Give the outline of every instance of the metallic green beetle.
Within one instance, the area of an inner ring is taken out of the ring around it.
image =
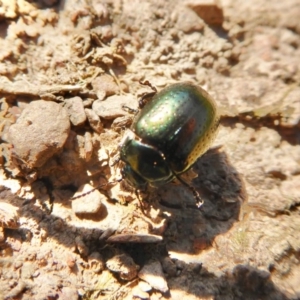
[[[120,158],[124,165],[122,172],[123,178],[127,179],[132,186],[138,189],[143,189],[149,184],[152,186],[159,186],[172,180],[189,169],[201,155],[205,153],[208,149],[216,135],[219,122],[219,118],[214,100],[201,88],[189,82],[184,82],[171,85],[154,95],[152,99],[141,109],[134,119],[130,130],[128,130],[124,137],[120,147]]]

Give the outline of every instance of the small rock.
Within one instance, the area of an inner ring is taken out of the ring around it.
[[[150,292],[152,289],[152,287],[147,283],[143,281],[140,281],[138,284],[139,289],[145,292]]]
[[[167,284],[166,280],[163,273],[162,267],[159,261],[153,261],[148,264],[144,266],[138,274],[139,278],[140,278],[148,283],[155,289],[163,293],[165,293],[169,290]]]
[[[91,109],[85,109],[85,113],[87,117],[89,123],[93,130],[98,133],[101,133],[103,129],[103,124],[102,124],[100,119],[98,115]]]
[[[190,33],[196,31],[202,31],[204,27],[204,23],[202,19],[192,10],[189,8],[182,6],[180,6],[178,12],[176,25],[175,25],[178,30],[182,30],[185,33]]]
[[[56,231],[62,231],[64,228],[64,223],[62,219],[57,219],[55,220],[54,220],[52,224],[52,228]]]
[[[75,194],[74,197],[75,197],[82,195],[82,196],[72,201],[72,208],[75,214],[81,216],[95,214],[99,213],[102,207],[102,201],[106,199],[105,195],[101,194],[98,190],[95,190],[91,192],[90,191],[94,189],[91,185],[87,184],[81,186]]]
[[[123,233],[121,234],[117,234],[109,237],[107,240],[108,243],[157,243],[163,240],[162,236],[150,234],[135,234],[127,233],[129,234]]]
[[[59,299],[63,300],[67,300],[72,299],[77,300],[79,297],[78,293],[75,287],[62,287],[61,292],[60,296],[59,294]]]
[[[70,129],[69,135],[64,145],[64,149],[69,150],[74,150],[74,149],[77,145],[76,146],[77,142],[77,133],[75,131],[71,130]]]
[[[200,274],[200,273],[202,269],[202,263],[191,263],[190,266],[192,270],[195,274]]]
[[[126,116],[119,117],[115,119],[114,120],[112,123],[111,128],[117,131],[118,130],[125,128],[127,128],[131,125],[133,117],[133,116],[126,115]]]
[[[77,236],[75,239],[75,241],[76,247],[78,251],[80,254],[81,255],[85,257],[88,256],[89,250],[80,236]]]
[[[86,116],[82,99],[80,97],[76,96],[77,97],[70,98],[65,100],[65,108],[67,109],[70,119],[71,123],[75,126],[82,125],[86,120]]]
[[[118,93],[119,92],[119,88],[115,81],[113,77],[107,74],[104,74],[96,78],[92,81],[92,86],[97,95],[97,96],[99,100],[103,100],[105,97],[106,96],[110,96]],[[104,94],[104,98],[103,96]]]
[[[91,98],[85,98],[83,101],[84,108],[90,108],[95,100],[96,100],[96,95],[94,95],[95,99]]]
[[[133,297],[136,297],[142,299],[150,299],[149,296],[149,294],[148,293],[143,291],[137,286],[133,288],[132,293]]]
[[[56,103],[42,100],[38,100],[36,101],[32,101],[23,111],[15,124],[12,125],[9,130],[9,141],[13,144],[15,154],[31,168],[40,167],[50,158],[55,154],[61,150],[68,136],[70,129],[70,124],[68,114],[65,108]]]
[[[88,258],[88,264],[91,270],[96,273],[100,273],[104,268],[104,261],[102,255],[98,252],[93,252]]]
[[[93,152],[93,146],[92,137],[91,133],[87,131],[88,132],[85,132],[84,136],[85,140],[84,147],[85,156],[85,160],[88,161],[91,159]]]
[[[110,228],[106,229],[101,235],[100,234],[99,241],[102,242],[104,241],[114,233],[115,229]]]
[[[223,11],[220,3],[219,0],[186,0],[185,5],[190,8],[203,20],[208,24],[215,25],[220,25],[222,24],[224,20]]]
[[[177,270],[176,264],[172,261],[170,257],[165,257],[162,262],[162,266],[165,273],[166,273],[170,276],[172,277],[176,276]]]
[[[115,272],[119,274],[121,279],[126,280],[130,280],[134,279],[137,275],[138,266],[136,265],[131,257],[125,254],[120,254],[122,255],[117,255],[107,261],[106,264],[107,267],[110,271]]]
[[[102,101],[98,100],[94,101],[92,108],[96,113],[96,114],[102,118],[107,119],[115,119],[115,118],[123,116],[128,115],[128,112],[122,108],[123,105],[127,106],[133,109],[137,109],[138,102],[134,97],[130,96],[126,96],[122,95],[122,96],[115,95],[108,98],[104,101]]]
[[[96,94],[96,95],[98,99],[98,100],[103,101],[106,97],[106,92],[103,90],[99,90]]]
[[[76,260],[74,256],[69,254],[68,254],[66,259],[65,262],[66,260],[66,264],[71,270],[76,264]]]

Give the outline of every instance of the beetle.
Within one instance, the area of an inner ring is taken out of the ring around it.
[[[203,203],[196,189],[181,179],[180,175],[190,169],[197,159],[207,151],[216,135],[219,123],[219,117],[215,101],[212,98],[204,89],[190,82],[176,83],[169,86],[157,93],[155,88],[147,81],[141,84],[150,86],[154,91],[143,96],[139,102],[140,109],[134,118],[130,129],[127,129],[119,148],[120,152],[119,159],[123,164],[121,172],[123,178],[132,186],[137,190],[145,189],[149,185],[157,187],[169,182],[176,178],[185,185],[193,192],[198,208]]]
[[[215,102],[212,98],[204,89],[190,82],[176,83],[169,86],[159,92],[146,80],[140,84],[149,86],[153,91],[143,95],[139,102],[139,110],[132,109],[126,106],[122,108],[137,114],[134,118],[130,129],[127,129],[120,144],[118,157],[112,165],[121,161],[123,166],[121,170],[122,178],[107,184],[113,184],[125,180],[135,189],[137,197],[140,201],[137,191],[146,189],[148,185],[158,187],[176,178],[192,191],[198,208],[204,203],[195,188],[183,180],[180,175],[190,169],[197,159],[207,151],[216,135],[220,119]],[[99,186],[86,193],[70,198],[74,200],[92,192],[92,191],[103,186]]]

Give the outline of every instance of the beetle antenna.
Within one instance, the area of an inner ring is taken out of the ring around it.
[[[175,174],[173,175],[184,185],[192,192],[194,197],[196,201],[196,204],[197,208],[201,208],[201,206],[202,206],[204,202],[202,198],[201,198],[199,194],[194,187],[183,180],[179,175]]]
[[[98,189],[100,189],[107,186],[107,185],[111,184],[115,184],[122,181],[123,180],[123,176],[122,178],[114,180],[115,181],[108,182],[104,184],[99,185],[87,192],[81,194],[77,196],[70,198],[70,200],[75,200],[85,196],[93,192]]]
[[[145,85],[150,87],[153,91],[153,92],[157,92],[156,86],[155,88],[148,80],[144,81],[139,80],[141,81],[138,82],[142,85]]]
[[[141,98],[139,100],[139,108],[142,109],[151,98],[157,93],[157,89],[147,80],[145,81],[139,81],[140,84],[143,85],[149,86],[152,90],[152,92],[147,92],[141,95]]]

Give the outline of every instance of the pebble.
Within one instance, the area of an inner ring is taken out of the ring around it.
[[[142,299],[150,299],[149,296],[149,294],[148,293],[141,290],[141,288],[140,290],[138,286],[137,286],[133,288],[132,293],[133,297],[136,297]]]
[[[106,262],[106,264],[107,268],[111,271],[119,274],[120,278],[124,280],[129,280],[127,281],[134,279],[137,275],[138,268],[139,268],[135,263],[131,257],[126,254],[121,254],[113,257]]]
[[[98,115],[91,109],[86,108],[85,111],[85,113],[87,117],[89,123],[91,127],[95,132],[100,133],[103,131],[103,125]]]
[[[74,256],[69,254],[68,255],[66,258],[65,262],[67,266],[71,269],[76,265],[76,260]]]
[[[81,237],[82,236],[77,236],[75,239],[75,241],[76,247],[78,251],[80,254],[81,255],[85,257],[88,256],[89,250],[87,246],[85,244]]]
[[[96,273],[100,273],[104,268],[104,260],[102,256],[99,252],[94,252],[90,254],[88,258],[88,263],[89,267],[92,271]]]
[[[67,109],[70,119],[71,123],[75,126],[78,126],[83,124],[86,120],[86,116],[82,99],[80,97],[76,96],[77,97],[70,98],[65,100],[65,108]]]
[[[113,77],[107,74],[104,74],[96,78],[92,81],[92,86],[99,100],[103,100],[105,97],[106,96],[110,96],[118,93],[119,92],[119,88],[115,81]]]
[[[123,128],[128,128],[132,122],[132,118],[134,117],[130,116],[126,115],[126,116],[119,117],[115,119],[114,120],[112,123],[111,128],[117,131],[118,130],[123,130]]]
[[[87,131],[86,133],[85,131],[84,138],[85,141],[84,144],[85,160],[88,161],[91,159],[93,152],[93,144],[92,137],[91,133]]]
[[[220,1],[216,0],[189,0],[185,1],[186,6],[192,9],[196,12],[199,17],[204,20],[207,24],[216,25],[220,25],[223,23],[224,19],[223,11],[221,5]]]
[[[180,6],[177,13],[175,10],[175,14],[177,14],[177,20],[176,25],[175,25],[177,29],[182,31],[185,33],[190,33],[195,31],[199,31],[203,30],[204,26],[204,23],[194,11],[186,7],[182,6]]]
[[[144,266],[138,274],[139,278],[140,278],[145,281],[151,286],[155,289],[163,293],[165,293],[169,290],[168,287],[166,280],[163,273],[162,267],[159,261],[152,261]]]
[[[176,276],[177,272],[177,268],[175,263],[174,263],[170,257],[165,257],[162,261],[162,265],[164,272],[168,274],[168,275],[172,277]]]
[[[108,243],[157,243],[163,240],[162,236],[150,234],[135,234],[127,233],[129,234],[123,233],[121,234],[117,234],[109,237],[107,240]]]
[[[105,195],[101,194],[98,190],[95,190],[89,193],[92,189],[94,189],[91,185],[87,184],[83,184],[74,195],[74,197],[81,195],[83,197],[79,197],[79,198],[72,201],[72,209],[76,215],[78,215],[84,217],[85,215],[98,214],[103,206],[102,205],[102,201],[106,199]],[[88,193],[85,196],[81,194]]]
[[[115,95],[110,97],[109,97],[104,101],[102,101],[98,100],[94,101],[92,108],[99,117],[106,119],[115,119],[115,118],[123,116],[128,115],[128,113],[122,106],[124,105],[129,107],[133,109],[137,109],[138,103],[138,101],[134,98],[135,97],[122,95],[122,96]]]
[[[140,281],[138,284],[139,289],[145,292],[150,292],[152,289],[152,287],[147,283],[143,281]]]
[[[15,124],[12,125],[9,130],[9,140],[13,145],[15,154],[31,168],[40,167],[50,158],[61,150],[70,132],[70,123],[67,110],[57,103],[41,100],[40,100],[30,102],[23,111]]]

